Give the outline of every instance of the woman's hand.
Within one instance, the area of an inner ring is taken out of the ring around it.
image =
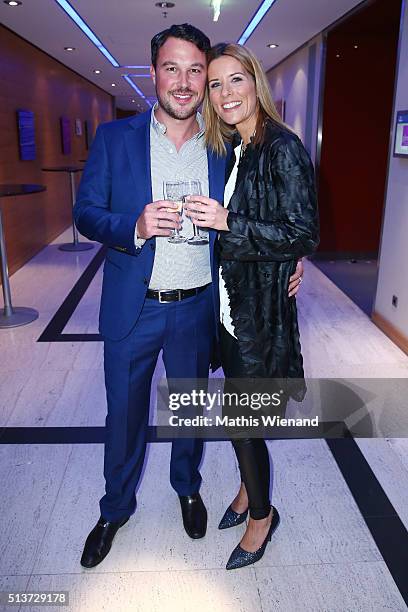
[[[297,263],[296,269],[293,275],[289,278],[289,282],[288,293],[289,297],[296,295],[300,287],[303,278],[304,269],[302,259],[299,259]]]
[[[225,208],[217,201],[208,197],[199,195],[186,196],[186,201],[184,208],[188,216],[194,224],[200,227],[206,227],[224,231],[229,231],[227,224],[228,210]]]

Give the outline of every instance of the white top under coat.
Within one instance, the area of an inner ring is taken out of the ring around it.
[[[230,312],[229,297],[224,281],[221,275],[221,268],[219,274],[220,313],[220,321],[229,333],[236,338],[234,331],[234,328]],[[241,152],[242,141],[234,150],[235,156],[235,163],[224,190],[224,207],[226,208],[235,190],[238,168]]]

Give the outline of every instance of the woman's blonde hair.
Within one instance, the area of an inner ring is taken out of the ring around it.
[[[212,61],[223,56],[229,56],[238,60],[254,80],[257,99],[257,119],[253,144],[259,144],[264,140],[265,121],[268,117],[275,123],[288,129],[281,118],[272,99],[267,77],[260,63],[251,51],[241,45],[233,43],[220,43],[211,48],[207,55],[208,67]],[[218,155],[226,155],[225,141],[231,142],[233,136],[236,132],[236,128],[224,122],[216,113],[210,101],[209,94],[208,82],[203,105],[203,112],[206,129],[205,136],[207,145]]]

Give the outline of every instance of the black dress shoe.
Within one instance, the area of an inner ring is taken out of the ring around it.
[[[107,555],[110,551],[113,539],[118,529],[124,525],[129,519],[129,517],[117,522],[107,521],[101,516],[96,525],[87,538],[81,560],[81,564],[83,567],[90,568],[94,567],[100,563]]]
[[[198,539],[205,536],[207,524],[207,512],[205,506],[199,493],[189,496],[179,496],[181,506],[183,522],[184,527],[188,535],[193,539]]]

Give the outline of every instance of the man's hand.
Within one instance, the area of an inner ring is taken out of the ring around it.
[[[141,214],[137,220],[137,238],[148,239],[154,236],[171,236],[172,230],[181,228],[181,217],[177,214],[178,204],[171,201],[159,200],[145,206]],[[174,213],[168,211],[174,207]]]
[[[194,224],[200,227],[206,227],[218,230],[229,231],[229,229],[226,222],[228,214],[228,210],[222,206],[219,202],[209,197],[197,195],[186,196],[185,211]]]
[[[304,271],[303,263],[301,258],[297,264],[296,269],[293,275],[289,279],[288,293],[289,297],[296,295],[299,289],[301,284]]]

